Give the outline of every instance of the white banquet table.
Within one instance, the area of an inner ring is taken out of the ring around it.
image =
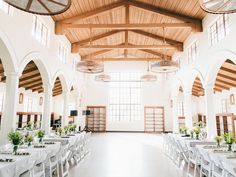
[[[49,155],[56,152],[59,152],[61,145],[61,143],[57,142],[54,144],[47,145],[45,144],[45,148],[34,148],[33,146],[28,148],[21,149],[21,148],[17,151],[20,152],[27,152],[30,154],[28,155],[22,155],[4,154],[0,154],[0,159],[6,159],[4,158],[12,159],[15,161],[13,162],[0,162],[0,177],[15,177],[19,175],[21,173],[28,170],[29,165],[37,161],[40,161],[41,157],[45,155]]]

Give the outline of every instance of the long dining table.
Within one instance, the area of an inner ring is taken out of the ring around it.
[[[0,158],[1,160],[6,159],[12,159],[12,162],[0,162],[0,177],[14,177],[19,176],[22,172],[27,171],[32,164],[38,161],[44,156],[49,156],[52,154],[60,151],[61,143],[57,142],[53,144],[43,144],[43,146],[39,146],[35,147],[34,145],[30,146],[31,147],[23,146],[19,147],[18,151],[19,155],[13,155],[11,151],[13,150],[8,149],[8,150],[4,152],[0,152]],[[22,155],[24,153],[27,155]]]

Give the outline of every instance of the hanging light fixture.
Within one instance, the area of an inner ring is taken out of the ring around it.
[[[110,75],[103,73],[101,74],[100,74],[96,76],[95,77],[96,82],[97,81],[104,82],[109,82],[111,79]]]
[[[201,8],[208,13],[216,14],[220,14],[235,13],[236,11],[236,0],[199,0]]]
[[[87,61],[82,61],[78,62],[77,66],[77,70],[80,72],[92,74],[101,73],[104,71],[104,67],[103,63],[97,62],[90,60],[86,60]],[[90,49],[89,47],[90,53],[90,59],[91,59],[91,46],[92,40],[91,38],[92,34],[92,30],[90,27]]]
[[[7,3],[19,9],[30,13],[42,15],[56,15],[64,12],[69,9],[69,8],[71,4],[71,0],[3,0]]]
[[[157,80],[157,76],[150,73],[149,62],[148,60],[148,62],[147,73],[142,76],[141,77],[141,81],[146,82],[153,82]]]
[[[174,72],[178,70],[179,68],[179,64],[176,62],[169,60],[166,58],[167,48],[165,48],[165,54],[163,54],[163,59],[151,65],[151,71],[154,72],[161,73]],[[163,26],[163,45],[166,45],[165,34],[165,30]]]

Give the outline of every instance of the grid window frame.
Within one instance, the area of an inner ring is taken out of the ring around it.
[[[141,110],[141,104],[142,106],[141,97],[141,90],[140,73],[111,73],[111,81],[109,85],[109,120],[112,121],[116,121],[120,122],[125,121],[134,121],[141,120],[142,115]]]
[[[59,45],[59,49],[58,56],[60,60],[63,64],[67,64],[67,62],[68,50],[62,42],[60,42]]]
[[[48,28],[37,15],[33,15],[33,25],[32,34],[39,43],[46,47],[50,46],[49,45],[49,30]]]
[[[197,56],[198,56],[197,47],[197,41],[196,41],[192,43],[188,49],[188,64],[189,64],[196,60]]]
[[[215,45],[228,35],[229,31],[230,31],[229,24],[229,15],[227,14],[222,14],[224,15],[220,15],[215,22],[211,25],[209,29],[210,29],[210,45],[213,46]]]

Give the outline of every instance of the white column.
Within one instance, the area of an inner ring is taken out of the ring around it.
[[[7,137],[7,133],[8,135],[9,131],[14,130],[17,128],[16,125],[16,115],[18,99],[18,91],[19,77],[18,73],[14,72],[8,72],[10,73],[5,73],[6,77],[6,86],[5,103],[3,112],[2,116],[1,127],[0,140],[0,144],[4,144],[8,142]]]
[[[179,132],[179,128],[178,117],[177,105],[178,107],[177,103],[178,105],[178,101],[177,97],[173,97],[172,100],[172,116],[173,120],[172,118],[173,122],[173,132],[175,133]]]
[[[216,124],[216,120],[214,108],[214,99],[213,86],[208,85],[206,86],[205,87],[205,97],[206,113],[206,124],[207,136],[209,139],[213,139],[216,135],[217,133]]]
[[[190,130],[193,126],[192,110],[192,92],[190,91],[186,92],[184,94],[184,105],[185,119],[185,123],[186,127],[190,128]]]
[[[63,94],[64,100],[64,107],[62,121],[62,126],[64,126],[68,124],[69,109],[69,96],[70,92],[69,91],[65,91]]]
[[[45,85],[44,88],[44,103],[43,107],[42,124],[42,129],[45,130],[46,133],[50,133],[50,128],[51,114],[52,98],[52,86],[50,85]]]

